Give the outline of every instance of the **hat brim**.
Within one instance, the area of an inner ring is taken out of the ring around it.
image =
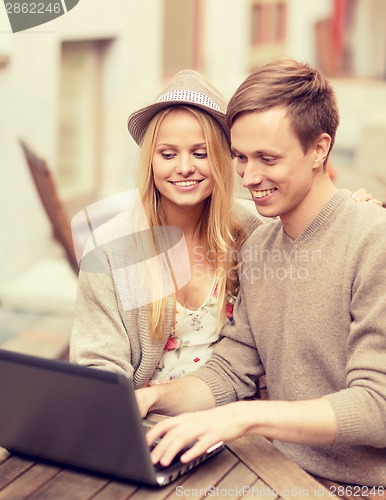
[[[150,122],[158,112],[166,108],[186,106],[199,109],[215,119],[219,124],[224,132],[229,144],[230,142],[230,133],[227,125],[226,118],[224,114],[206,106],[202,106],[198,103],[193,104],[183,101],[177,101],[157,102],[145,107],[131,114],[128,119],[128,129],[131,135],[137,144],[141,146],[144,135]]]

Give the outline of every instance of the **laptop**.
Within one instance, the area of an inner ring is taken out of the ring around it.
[[[224,446],[221,442],[190,463],[182,464],[178,457],[167,468],[151,462],[149,447],[145,439],[146,429],[137,406],[132,380],[125,375],[77,365],[64,361],[45,359],[0,349],[0,446],[14,453],[67,466],[83,469],[104,475],[153,486],[164,486],[222,450]]]

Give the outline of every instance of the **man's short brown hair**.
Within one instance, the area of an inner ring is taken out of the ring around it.
[[[228,104],[227,113],[228,126],[231,128],[236,119],[241,113],[250,112],[261,112],[276,107],[286,108],[294,131],[304,151],[308,151],[322,133],[328,133],[331,138],[330,150],[333,145],[339,121],[339,114],[334,90],[324,75],[310,65],[290,59],[283,59],[263,66],[246,78],[236,91]]]

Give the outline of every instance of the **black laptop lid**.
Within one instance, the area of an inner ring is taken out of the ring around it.
[[[138,412],[131,380],[123,375],[71,364],[64,361],[49,360],[25,355],[0,349],[0,446],[15,452],[21,453],[44,459],[150,484],[157,484],[154,469],[151,463],[141,417]]]

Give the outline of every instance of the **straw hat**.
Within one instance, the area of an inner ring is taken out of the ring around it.
[[[220,125],[224,131],[229,142],[229,130],[227,125],[225,116],[226,110],[226,103],[220,92],[212,85],[199,73],[193,70],[185,69],[176,74],[171,82],[156,99],[154,103],[139,110],[131,114],[128,119],[128,130],[138,145],[141,145],[142,140],[147,127],[154,116],[161,110],[170,107],[184,105],[188,105],[203,110],[215,119]]]

